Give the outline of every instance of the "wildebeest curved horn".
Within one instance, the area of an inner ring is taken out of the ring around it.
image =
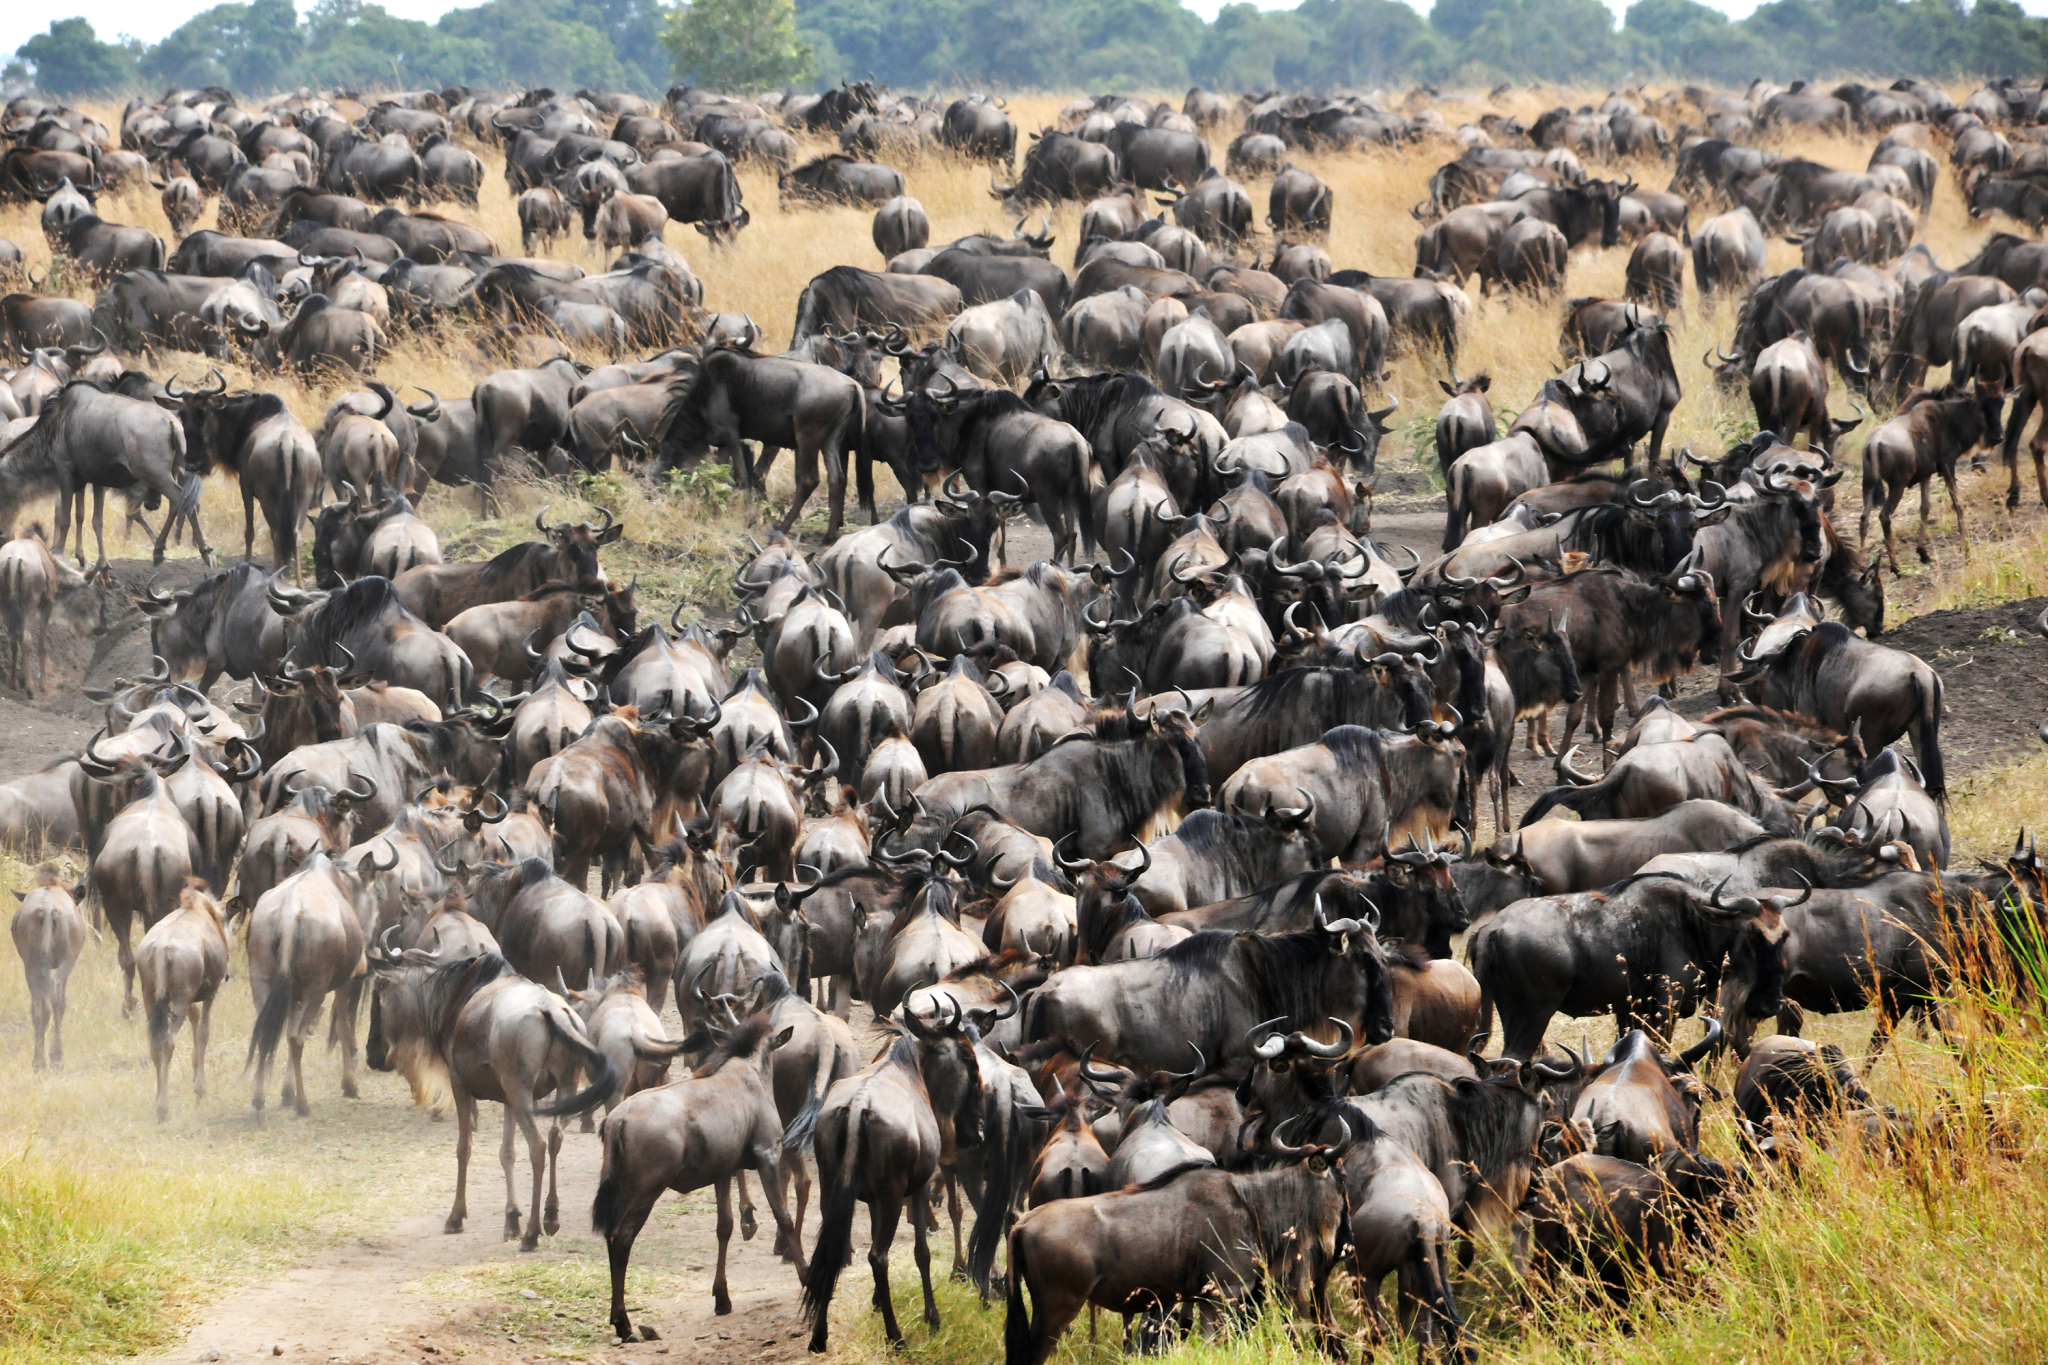
[[[1563,780],[1573,786],[1588,786],[1599,780],[1575,770],[1571,761],[1578,750],[1578,745],[1572,745],[1556,760],[1555,773]]]
[[[1127,885],[1142,877],[1152,867],[1153,857],[1149,846],[1141,842],[1137,848],[1141,856],[1139,864],[1135,867],[1127,868],[1113,861],[1109,864],[1118,869],[1120,881]]]
[[[546,514],[551,508],[551,504],[543,506],[535,515],[535,527],[543,534],[549,534],[549,529],[545,520]]]
[[[509,803],[505,799],[494,792],[485,792],[482,797],[471,809],[484,824],[500,823],[509,817],[510,811]],[[496,814],[483,814],[483,800],[496,803]]]
[[[1755,914],[1761,904],[1756,898],[1739,896],[1730,901],[1724,901],[1722,894],[1732,877],[1732,873],[1715,887],[1709,899],[1710,912],[1721,918],[1739,918]]]
[[[1565,1050],[1570,1062],[1568,1066],[1561,1067],[1537,1059],[1525,1064],[1530,1071],[1543,1080],[1566,1083],[1576,1080],[1584,1070],[1583,1060],[1567,1046]]]
[[[999,1023],[1015,1016],[1021,1006],[1021,1001],[1014,989],[1007,982],[999,981],[998,985],[1009,997],[1011,1004],[1005,1009],[998,1006],[992,1007],[997,1011],[990,1016],[991,1023]]]
[[[1063,870],[1071,873],[1084,870],[1091,865],[1090,860],[1084,859],[1069,859],[1061,852],[1067,841],[1077,837],[1079,831],[1070,831],[1054,842],[1053,851],[1055,864]]]
[[[1715,1051],[1723,1036],[1723,1026],[1717,1017],[1707,1016],[1702,1019],[1707,1032],[1700,1042],[1682,1051],[1676,1059],[1679,1066],[1689,1072],[1699,1063]]]
[[[1803,892],[1797,896],[1776,895],[1763,898],[1763,903],[1775,910],[1782,911],[1802,904],[1811,899],[1814,889],[1812,882],[1796,871],[1791,875],[1798,880],[1803,888]],[[1895,810],[1889,813],[1883,835],[1888,836],[1893,827],[1890,821],[1895,816],[1903,825],[1903,817],[1899,811]],[[1881,841],[1889,842],[1888,838],[1881,836]]]
[[[377,783],[367,774],[356,773],[352,775],[350,783],[332,796],[333,801],[360,804],[364,804],[374,799],[378,791]],[[355,791],[356,780],[364,783],[364,789],[360,794]]]
[[[429,403],[424,408],[408,406],[406,410],[417,419],[431,423],[439,419],[442,405],[439,395],[434,391],[423,386],[414,385],[422,392],[428,395]]]
[[[376,849],[374,845],[362,863],[358,864],[358,876],[364,867],[374,872],[384,872],[396,867],[400,860],[397,848],[390,840],[383,840],[382,845],[390,854],[390,861],[379,863],[376,857]]]
[[[1363,928],[1362,922],[1354,918],[1346,918],[1334,921],[1325,921],[1321,894],[1315,896],[1313,908],[1313,919],[1316,926],[1327,933],[1340,935],[1358,932]]]
[[[967,866],[980,854],[980,847],[972,837],[955,828],[949,830],[934,857],[938,860],[957,869]],[[967,842],[970,852],[964,855],[949,854],[944,846],[956,835]]]
[[[1280,1015],[1253,1026],[1246,1035],[1248,1045],[1255,1054],[1268,1060],[1279,1055],[1286,1046],[1285,1034],[1277,1031],[1261,1038],[1262,1032],[1286,1021],[1290,1016]]]
[[[716,968],[717,964],[715,960],[705,964],[691,981],[690,990],[692,999],[702,1004],[708,1005],[709,1001],[703,990],[704,979]]]
[[[1159,1075],[1174,1080],[1193,1080],[1206,1072],[1207,1068],[1206,1058],[1199,1046],[1190,1040],[1188,1044],[1197,1057],[1197,1064],[1194,1069],[1184,1072],[1172,1072],[1162,1071]]]
[[[1095,1068],[1092,1062],[1093,1048],[1099,1045],[1100,1039],[1088,1045],[1079,1059],[1078,1070],[1084,1079],[1097,1084],[1120,1085],[1123,1078],[1114,1071]]]
[[[1526,576],[1526,568],[1516,556],[1508,555],[1512,568],[1509,573],[1490,577],[1486,580],[1487,584],[1499,590],[1511,588]],[[1415,553],[1410,548],[1410,554]]]
[[[1288,1045],[1314,1057],[1329,1059],[1341,1057],[1349,1051],[1355,1035],[1351,1026],[1347,1021],[1331,1016],[1328,1020],[1338,1026],[1342,1036],[1338,1042],[1331,1044],[1320,1043],[1305,1033],[1297,1032],[1290,1034],[1287,1040]]]
[[[805,729],[816,723],[819,717],[819,710],[806,698],[799,696],[793,699],[808,709],[809,716],[801,720],[793,718],[787,719],[787,724],[792,730]],[[850,673],[841,677],[849,676]]]
[[[986,874],[986,879],[992,887],[1001,892],[1006,892],[1013,888],[1022,878],[1022,873],[1007,879],[1000,877],[996,872],[992,863]]]
[[[410,798],[409,805],[420,805],[430,793],[449,791],[453,780],[444,775],[431,780],[419,788]]]

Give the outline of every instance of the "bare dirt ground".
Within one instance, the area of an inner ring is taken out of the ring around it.
[[[242,1289],[212,1307],[182,1342],[157,1358],[165,1365],[272,1358],[351,1365],[435,1365],[457,1356],[477,1362],[528,1362],[575,1357],[668,1358],[714,1362],[781,1362],[806,1357],[793,1270],[772,1254],[773,1228],[764,1204],[759,1211],[762,1230],[751,1242],[734,1236],[727,1266],[733,1313],[714,1316],[710,1288],[717,1250],[711,1192],[666,1197],[636,1247],[627,1300],[635,1320],[657,1330],[659,1341],[609,1345],[604,1245],[588,1228],[588,1199],[597,1182],[600,1152],[595,1134],[566,1133],[560,1163],[564,1226],[535,1253],[523,1256],[499,1235],[499,1176],[491,1122],[478,1139],[470,1194],[475,1215],[461,1234],[443,1234],[444,1202],[373,1235],[335,1243],[277,1279]],[[453,1126],[436,1126],[418,1154],[452,1175]],[[816,1206],[807,1219],[806,1244],[816,1237]],[[528,1179],[522,1147],[518,1178]]]

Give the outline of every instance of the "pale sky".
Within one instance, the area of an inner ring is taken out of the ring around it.
[[[36,33],[44,30],[53,16],[84,15],[103,39],[128,34],[148,42],[157,42],[193,15],[211,7],[218,0],[85,0],[47,8],[20,0],[0,6],[0,53],[10,52]],[[380,0],[388,11],[403,17],[431,21],[455,6],[446,0]],[[1758,0],[1704,0],[1736,18],[1753,11]],[[1211,18],[1225,0],[1182,0],[1198,13]],[[2029,13],[2048,14],[2048,0],[2020,0]],[[1266,9],[1292,8],[1295,0],[1254,0]],[[1606,0],[1618,15],[1625,10],[1629,0]],[[1408,0],[1426,13],[1428,0]]]

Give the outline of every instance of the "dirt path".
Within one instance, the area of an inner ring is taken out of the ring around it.
[[[772,1253],[773,1224],[755,1186],[761,1230],[751,1242],[734,1236],[727,1269],[733,1314],[714,1316],[710,1288],[717,1257],[712,1193],[665,1197],[635,1249],[627,1301],[635,1321],[655,1328],[659,1341],[611,1346],[604,1244],[589,1231],[587,1211],[600,1166],[597,1136],[568,1131],[561,1154],[562,1229],[535,1253],[522,1254],[499,1234],[502,1183],[496,1153],[496,1108],[487,1104],[471,1170],[471,1220],[461,1235],[443,1234],[447,1186],[437,1186],[435,1205],[375,1233],[333,1244],[278,1278],[239,1290],[208,1309],[182,1342],[157,1357],[162,1365],[271,1359],[275,1347],[285,1361],[378,1365],[433,1364],[457,1354],[481,1362],[523,1362],[604,1355],[737,1362],[794,1361],[806,1355],[794,1273]],[[420,1156],[452,1170],[453,1124],[433,1128],[437,1142]],[[816,1204],[806,1219],[805,1244],[816,1240]],[[522,1144],[518,1169],[523,1204],[528,1173]],[[866,1295],[856,1290],[840,1297],[864,1307]]]

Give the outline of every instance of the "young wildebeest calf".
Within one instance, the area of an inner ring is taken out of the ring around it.
[[[667,1038],[660,1019],[648,1003],[641,973],[629,966],[625,971],[600,981],[594,971],[589,974],[587,990],[570,989],[557,967],[558,990],[578,1012],[594,1045],[609,1058],[621,1081],[614,1094],[604,1101],[608,1116],[623,1099],[667,1083],[670,1060],[686,1046],[685,1040]]]
[[[606,1238],[612,1283],[611,1322],[621,1341],[635,1339],[624,1301],[626,1272],[634,1241],[664,1189],[685,1193],[715,1184],[717,1203],[718,1264],[713,1286],[715,1313],[732,1312],[725,1271],[732,1226],[731,1181],[748,1168],[761,1178],[777,1228],[776,1252],[796,1264],[799,1283],[806,1279],[798,1229],[791,1223],[775,1173],[784,1136],[767,1073],[769,1055],[792,1036],[790,1028],[771,1035],[772,1017],[764,1011],[742,1021],[699,1068],[682,1081],[635,1095],[619,1106],[602,1124],[603,1166],[592,1212],[594,1229]],[[693,1033],[693,1040],[723,1033],[706,1025]]]
[[[1933,478],[1938,474],[1946,485],[1967,558],[1968,540],[1956,482],[1956,462],[1977,446],[2001,443],[2002,390],[1995,385],[1978,385],[1973,393],[1952,385],[1911,395],[1897,414],[1875,430],[1864,447],[1864,508],[1859,524],[1859,542],[1866,541],[1872,512],[1879,513],[1885,546],[1895,574],[1898,570],[1891,516],[1907,490],[1916,485],[1920,488],[1920,518],[1917,552],[1922,563],[1930,562],[1927,541]]]
[[[135,954],[148,1026],[150,1052],[156,1075],[156,1113],[160,1123],[169,1119],[168,1080],[180,1020],[190,1018],[194,1036],[193,1085],[196,1102],[205,1100],[205,1060],[212,1002],[226,977],[229,951],[220,904],[207,894],[203,881],[188,878],[178,910],[158,922],[144,937]]]
[[[443,1231],[459,1234],[466,1219],[466,1183],[479,1099],[504,1105],[504,1133],[500,1154],[506,1182],[505,1238],[522,1235],[514,1175],[514,1126],[525,1135],[532,1167],[532,1200],[520,1247],[535,1250],[543,1227],[552,1235],[560,1223],[553,1167],[562,1143],[560,1122],[553,1123],[545,1148],[535,1118],[585,1112],[611,1094],[619,1080],[608,1058],[592,1045],[571,1007],[548,990],[519,976],[503,958],[491,952],[445,965],[419,950],[396,952],[378,946],[366,954],[374,979],[380,1035],[372,1039],[368,1058],[373,1069],[398,1071],[407,1078],[417,1103],[432,1105],[444,1089],[451,1093],[458,1117],[457,1191]],[[590,1087],[543,1107],[534,1103],[587,1065],[593,1077]],[[543,1214],[542,1181],[545,1173],[549,1185]]]
[[[48,864],[37,867],[35,890],[15,893],[21,903],[11,925],[12,939],[24,965],[31,1002],[32,1021],[35,1034],[33,1067],[39,1071],[51,1064],[61,1070],[63,1059],[62,1029],[68,978],[80,953],[87,930],[70,891],[62,885],[55,866]],[[46,1029],[51,1040],[46,1058]]]

